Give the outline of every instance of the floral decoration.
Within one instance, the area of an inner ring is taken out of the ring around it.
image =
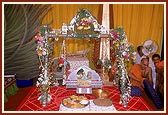
[[[85,9],[80,9],[78,12],[78,13],[72,20],[70,24],[70,25],[74,25],[75,29],[75,33],[74,33],[73,37],[81,38],[85,38],[89,37],[88,38],[92,37],[94,38],[98,38],[98,33],[97,33],[101,26],[98,24],[96,18],[91,15],[90,12]]]
[[[97,65],[101,65],[107,69],[107,73],[108,72],[111,70],[112,66],[112,61],[107,58],[105,58],[104,61],[99,59],[97,62]]]
[[[126,36],[124,29],[121,27],[117,27],[119,28],[115,28],[110,31],[111,38],[113,39],[113,48],[115,49],[115,53],[116,59],[113,66],[112,67],[112,72],[115,72],[115,75],[114,84],[118,85],[120,88],[121,95],[121,99],[120,103],[123,104],[124,107],[126,107],[128,102],[131,97],[130,95],[131,91],[131,85],[128,76],[128,74],[126,69],[127,65],[127,61],[128,62],[130,58],[134,58],[135,56],[134,49],[133,45],[128,42]]]
[[[120,103],[125,107],[126,107],[128,102],[129,102],[131,89],[131,85],[128,76],[127,69],[126,71],[127,63],[130,58],[135,58],[133,45],[127,41],[126,35],[124,29],[121,27],[116,27],[118,28],[111,29],[109,33],[108,38],[112,40],[113,44],[112,48],[116,51],[114,53],[116,61],[112,64],[111,60],[106,59],[100,60],[96,64],[100,64],[108,70],[110,70],[115,74],[114,83],[120,87],[121,96],[121,100]],[[45,99],[44,103],[46,101],[47,96],[47,100],[51,100],[51,96],[49,95],[48,94],[51,83],[51,79],[53,75],[53,68],[55,69],[59,67],[62,68],[65,64],[66,62],[64,58],[60,58],[57,62],[58,65],[52,65],[51,57],[52,53],[53,45],[52,47],[52,42],[49,42],[49,38],[54,36],[57,41],[60,36],[61,32],[59,30],[55,35],[53,30],[46,26],[42,28],[41,29],[39,33],[36,37],[37,41],[37,53],[39,57],[40,62],[40,66],[41,72],[39,76],[40,76],[37,82],[37,85],[42,93],[42,94],[39,98],[40,100]],[[103,27],[98,24],[96,20],[87,10],[83,9],[81,9],[78,13],[72,20],[69,26],[63,25],[62,33],[66,37],[81,38],[100,38],[100,37],[104,30]]]
[[[94,32],[94,27],[93,23],[94,21],[93,17],[90,16],[86,11],[87,10],[82,10],[84,9],[80,10],[78,17],[80,17],[75,21],[77,21],[76,24],[76,28],[77,36],[81,36],[89,34],[93,34]]]
[[[93,23],[92,25],[93,19],[91,19],[84,17],[86,18],[82,18],[79,22],[80,23],[76,23],[77,29],[78,30],[90,30],[88,31],[93,30]],[[83,33],[86,34],[88,33]]]
[[[47,34],[51,34],[49,33],[51,29],[47,26],[42,26],[44,27],[41,27],[39,32],[35,37],[35,38],[37,41],[37,46],[36,48],[37,54],[39,58],[40,64],[40,68],[39,66],[40,72],[39,77],[36,83],[36,86],[39,87],[39,91],[41,92],[41,96],[37,99],[43,104],[41,105],[46,106],[46,104],[50,102],[52,97],[49,95],[49,91],[51,86],[51,80],[53,76],[53,73],[51,69],[51,58],[54,46],[54,45],[53,41],[48,38],[50,37],[45,35]],[[58,85],[57,83],[56,85]]]

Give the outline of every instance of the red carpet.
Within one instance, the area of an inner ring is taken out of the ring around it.
[[[59,109],[60,104],[63,98],[67,97],[71,95],[76,94],[76,90],[74,89],[66,89],[66,87],[64,86],[58,86],[60,87],[55,87],[51,88],[50,93],[52,97],[52,101],[45,107],[43,107],[37,99],[39,97],[40,93],[38,91],[37,87],[33,87],[25,98],[19,106],[18,105],[17,111],[58,111]],[[108,91],[112,94],[108,97],[112,99],[113,103],[113,104],[118,111],[153,111],[153,110],[142,97],[132,97],[126,108],[124,108],[120,103],[119,105],[120,95],[118,89],[114,87],[105,87],[102,89]],[[86,94],[85,96],[89,99],[94,99],[96,98],[92,95]]]

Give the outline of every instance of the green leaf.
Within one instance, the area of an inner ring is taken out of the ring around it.
[[[37,28],[41,27],[42,23],[42,21],[45,16],[50,10],[51,9],[50,5],[40,4],[5,4],[4,7],[4,16],[5,20],[4,27],[4,39],[3,37],[4,43],[4,73],[6,74],[15,73],[17,79],[30,79],[36,77],[38,77],[40,64],[38,58],[36,50],[36,40],[32,39],[37,33]]]

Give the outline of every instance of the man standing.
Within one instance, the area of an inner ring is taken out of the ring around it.
[[[164,60],[161,60],[160,55],[158,54],[153,54],[152,57],[152,59],[155,65],[157,75],[156,80],[156,86],[155,90],[158,94],[160,97],[163,103],[164,101]]]
[[[144,46],[138,46],[137,49],[136,55],[135,53],[136,58],[137,59],[133,60],[133,64],[140,64],[141,60],[142,59],[144,55],[142,51],[143,47]]]

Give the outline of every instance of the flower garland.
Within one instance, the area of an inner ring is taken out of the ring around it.
[[[126,36],[124,29],[121,27],[117,27],[119,28],[112,29],[110,32],[110,34],[113,40],[113,47],[115,50],[116,62],[115,60],[114,64],[111,69],[115,74],[114,83],[115,85],[119,85],[121,94],[121,97],[120,104],[123,104],[124,107],[126,107],[128,102],[131,97],[130,95],[131,91],[131,85],[129,80],[128,75],[126,68],[127,66],[127,62],[128,62],[130,58],[134,58],[135,56],[133,45],[128,42]]]
[[[36,86],[39,87],[39,91],[41,92],[41,96],[37,99],[43,104],[41,105],[46,106],[46,104],[50,102],[52,98],[50,94],[48,94],[50,90],[51,82],[51,78],[52,80],[53,75],[52,71],[50,67],[51,67],[51,59],[54,43],[53,45],[53,41],[49,41],[49,39],[48,35],[51,29],[47,26],[43,26],[43,27],[39,29],[41,30],[39,32],[35,38],[37,41],[37,49],[36,47],[37,54],[39,58],[40,64],[40,68],[39,66],[40,72],[39,77],[36,83]],[[56,85],[58,85],[57,83]]]

